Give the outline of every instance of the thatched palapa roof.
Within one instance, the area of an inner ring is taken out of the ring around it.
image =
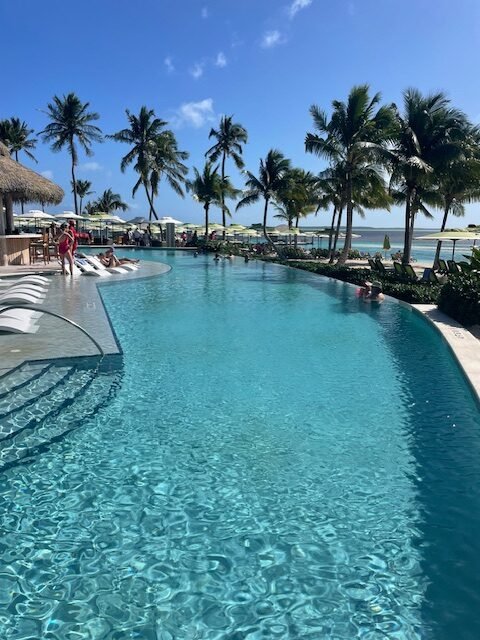
[[[51,181],[37,173],[25,167],[11,158],[7,147],[2,143],[0,143],[0,194],[10,194],[14,201],[22,201],[39,202],[51,204],[59,204],[62,200],[64,196],[64,191],[57,185]]]

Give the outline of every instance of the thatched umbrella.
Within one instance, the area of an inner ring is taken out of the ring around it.
[[[37,173],[25,167],[11,158],[8,149],[4,144],[0,143],[0,236],[5,235],[5,230],[10,234],[13,230],[13,201],[33,201],[51,204],[59,204],[64,196],[64,192],[59,186]],[[5,203],[6,219],[3,215],[3,203]]]

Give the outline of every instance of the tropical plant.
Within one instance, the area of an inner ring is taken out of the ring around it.
[[[231,157],[238,169],[243,169],[244,165],[242,157],[242,144],[247,144],[248,136],[246,129],[241,124],[233,122],[233,116],[223,116],[220,121],[219,128],[217,129],[212,128],[209,134],[209,138],[216,138],[216,143],[205,154],[213,164],[221,158],[221,178],[225,179],[225,166],[227,157]],[[226,215],[228,211],[224,205],[224,201],[222,201],[222,225],[226,227]]]
[[[95,192],[90,190],[92,183],[87,180],[78,179],[76,182],[77,195],[80,201],[79,208],[79,212],[81,216],[82,212],[82,203],[84,198],[88,196],[93,194]],[[72,193],[74,187],[73,182],[71,183],[72,189]]]
[[[416,214],[422,200],[420,192],[426,192],[435,186],[435,176],[444,171],[448,165],[461,157],[462,147],[468,128],[468,122],[464,113],[452,107],[447,97],[441,92],[425,96],[415,89],[409,89],[404,92],[404,108],[402,116],[397,110],[398,132],[391,155],[392,163],[391,186],[404,191],[405,203],[405,227],[403,261],[406,265],[410,262],[412,241]]]
[[[163,129],[168,123],[156,117],[153,109],[142,106],[138,115],[132,114],[127,108],[126,112],[129,127],[107,137],[122,142],[133,145],[129,152],[122,158],[121,165],[122,172],[134,162],[134,169],[139,176],[131,192],[134,197],[140,185],[144,187],[149,206],[149,221],[153,216],[158,219],[154,204],[154,198],[158,193],[159,183],[163,176],[168,183],[179,195],[183,196],[182,185],[185,181],[188,170],[182,161],[188,158],[188,152],[179,151],[174,132]]]
[[[186,183],[187,188],[193,195],[194,199],[203,204],[205,215],[205,242],[208,238],[209,220],[209,210],[212,205],[221,207],[224,202],[226,197],[234,198],[238,192],[233,186],[226,175],[223,179],[218,172],[218,165],[214,167],[210,161],[206,161],[202,173],[201,173],[194,167],[194,178]]]
[[[129,208],[127,204],[122,201],[120,194],[114,193],[111,189],[107,189],[102,193],[98,199],[94,204],[96,206],[96,210],[102,212],[109,214],[115,211],[120,210],[125,211]]]
[[[310,110],[317,133],[307,133],[305,141],[306,151],[330,160],[333,166],[341,167],[345,176],[346,231],[344,247],[339,259],[340,264],[344,263],[351,245],[354,202],[354,181],[357,174],[367,165],[382,164],[387,143],[395,136],[395,126],[394,109],[390,106],[376,108],[380,101],[379,92],[370,98],[368,84],[352,87],[346,103],[336,100],[332,102],[332,114],[329,121],[326,113],[314,104]]]
[[[100,119],[97,113],[88,111],[90,103],[83,103],[74,93],[70,93],[62,98],[54,95],[52,103],[48,104],[46,114],[51,121],[40,134],[46,142],[51,142],[51,148],[54,152],[58,152],[66,146],[70,154],[71,160],[71,171],[75,211],[78,216],[77,189],[76,185],[75,168],[78,162],[77,142],[88,156],[93,156],[91,146],[93,142],[101,142],[103,139],[101,131],[97,126],[90,123]]]
[[[269,246],[275,249],[275,246],[267,231],[267,222],[268,206],[271,201],[279,197],[280,193],[284,192],[289,188],[290,180],[290,172],[291,166],[290,161],[278,150],[272,149],[268,153],[265,159],[260,159],[259,173],[258,177],[247,170],[246,188],[242,198],[237,205],[236,209],[252,204],[263,198],[264,202],[263,224],[262,224],[264,236]]]
[[[85,205],[83,209],[83,214],[89,216],[93,215],[98,212],[96,201],[88,201]]]

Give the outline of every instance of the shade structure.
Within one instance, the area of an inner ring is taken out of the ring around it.
[[[146,218],[139,216],[127,221],[127,223],[136,225],[147,224],[148,224],[149,221]]]
[[[51,204],[59,204],[62,200],[64,196],[63,190],[56,184],[44,177],[12,159],[6,146],[0,142],[0,194],[11,196],[14,201],[20,201],[39,202]]]
[[[27,219],[37,220],[42,219],[49,219],[54,220],[54,216],[40,210],[31,210],[22,216],[18,216],[18,220]]]
[[[158,221],[156,220],[153,221],[154,223],[165,224],[169,223],[177,225],[180,225],[184,223],[180,221],[173,218],[169,216],[164,216],[158,219]]]
[[[471,232],[462,230],[452,230],[448,231],[438,232],[422,236],[416,237],[415,240],[425,240],[446,241],[453,241],[452,256],[452,261],[454,258],[456,245],[457,241],[466,241],[471,240],[474,244],[476,240],[480,240],[480,233]]]
[[[86,220],[87,218],[83,216],[81,216],[73,212],[66,211],[60,214],[56,214],[54,217],[60,220],[64,219],[82,220]]]

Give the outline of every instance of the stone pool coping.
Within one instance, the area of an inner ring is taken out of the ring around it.
[[[39,307],[39,312],[43,308],[66,317],[77,323],[96,339],[106,354],[120,354],[122,351],[101,298],[101,288],[147,278],[151,279],[169,272],[172,267],[158,262],[142,261],[140,268],[135,271],[103,277],[88,276],[79,274],[72,277],[59,274],[52,275],[45,300]],[[39,328],[36,334],[4,334],[0,336],[0,375],[27,361],[98,355],[98,350],[91,341],[76,328],[57,318],[44,315],[39,318]],[[125,303],[132,306],[132,322],[135,321],[135,299],[129,297],[128,287],[125,287]],[[165,286],[166,281],[162,278],[157,278],[159,286]]]

